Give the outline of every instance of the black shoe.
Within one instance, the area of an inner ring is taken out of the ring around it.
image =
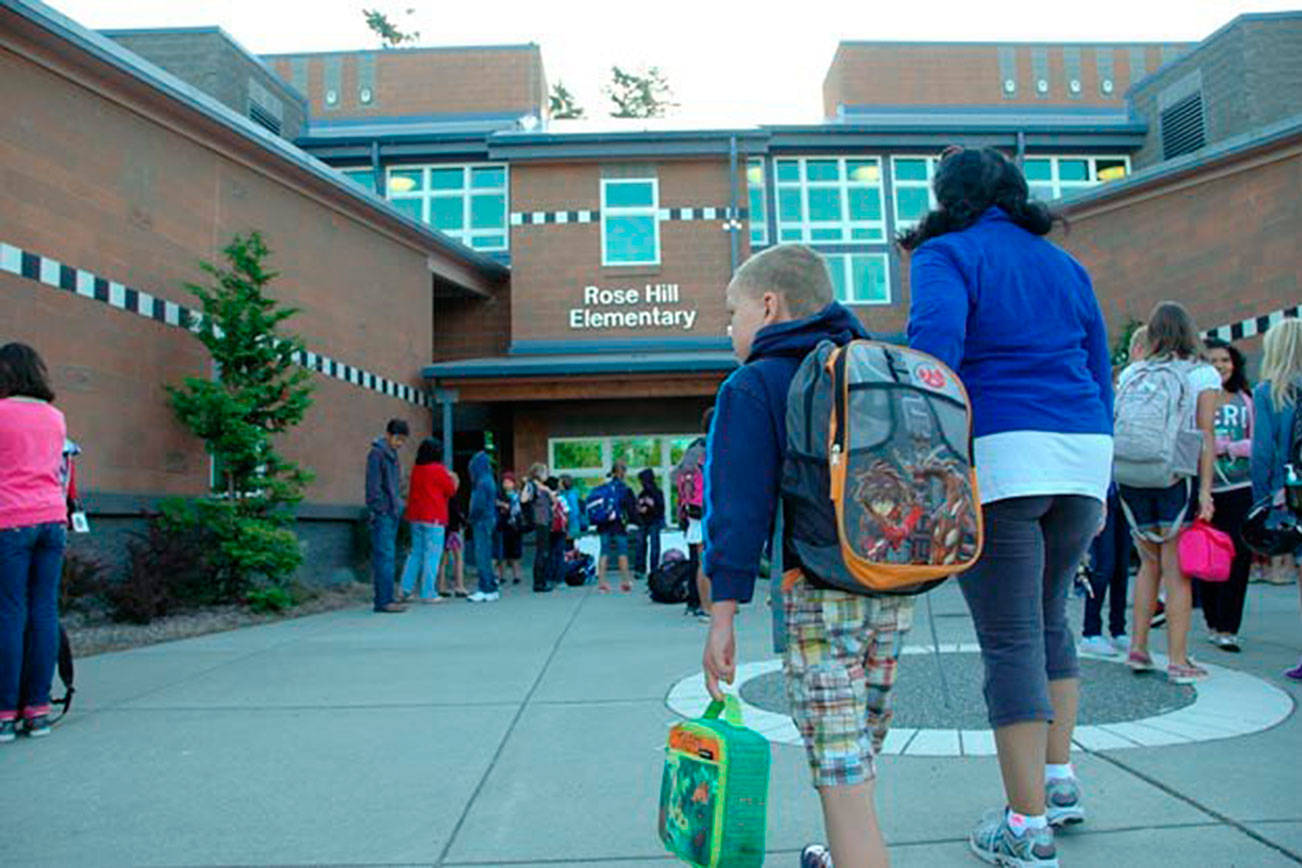
[[[548,593],[552,592],[553,588],[549,586],[533,586],[533,592],[538,593]]]
[[[23,723],[23,733],[29,737],[41,737],[48,736],[51,730],[48,715],[38,715],[25,719]]]
[[[517,585],[521,583],[521,579],[519,578],[515,578],[512,582],[512,584]]]

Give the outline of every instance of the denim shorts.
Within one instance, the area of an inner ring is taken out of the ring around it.
[[[622,529],[603,530],[600,535],[601,539],[601,558],[609,558],[628,557],[630,549],[628,535],[626,531]]]
[[[1193,479],[1184,479],[1166,488],[1139,488],[1123,485],[1118,486],[1120,499],[1129,511],[1127,518],[1134,535],[1173,536],[1172,530],[1183,530],[1191,525],[1198,512],[1197,500],[1198,482]]]

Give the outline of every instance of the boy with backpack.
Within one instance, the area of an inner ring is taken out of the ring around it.
[[[711,623],[703,660],[708,690],[716,698],[723,697],[718,681],[733,682],[737,665],[734,620],[738,605],[751,600],[759,562],[779,508],[780,485],[787,448],[787,394],[801,362],[825,340],[838,346],[869,336],[851,312],[833,300],[833,288],[823,259],[809,247],[787,243],[769,249],[744,262],[726,290],[733,348],[742,365],[721,385],[709,434],[704,479],[704,570],[712,589]],[[805,569],[788,533],[779,553],[785,570],[782,614],[786,619],[784,661],[793,716],[804,741],[836,864],[848,866],[886,865],[886,851],[873,803],[874,758],[890,722],[890,695],[902,640],[911,622],[912,596],[864,596],[827,586]],[[815,844],[802,853],[801,866],[829,865],[827,852]]]
[[[704,538],[704,467],[706,459],[706,436],[700,436],[690,444],[670,476],[678,497],[678,525],[683,529],[695,577],[689,584],[689,591],[685,614],[706,621],[710,597],[708,581],[701,567],[701,554]],[[715,408],[709,406],[702,417],[702,433],[707,435]]]
[[[528,523],[534,528],[535,551],[533,569],[533,592],[538,593],[551,592],[554,579],[551,558],[551,532],[555,497],[546,484],[547,468],[543,463],[535,463],[531,467],[520,498],[522,506],[527,512]]]
[[[609,593],[611,589],[606,577],[611,558],[615,558],[621,574],[621,592],[631,593],[632,583],[629,568],[629,541],[626,524],[628,518],[636,513],[636,503],[632,490],[624,480],[627,474],[627,463],[621,459],[614,462],[609,481],[593,490],[586,499],[586,509],[589,522],[597,529],[601,540],[600,557],[598,563],[598,592]]]

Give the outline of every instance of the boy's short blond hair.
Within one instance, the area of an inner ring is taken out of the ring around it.
[[[1134,359],[1138,350],[1143,350],[1143,355],[1147,355],[1148,345],[1148,325],[1141,325],[1135,329],[1131,337],[1128,349],[1129,358]]]
[[[741,265],[732,279],[732,285],[745,294],[752,297],[768,292],[777,293],[785,299],[789,311],[796,319],[815,315],[834,300],[834,292],[828,267],[823,257],[811,248],[802,244],[781,244],[754,255]]]

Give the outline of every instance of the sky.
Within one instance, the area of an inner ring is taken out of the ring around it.
[[[491,3],[433,3],[426,0],[301,0],[54,0],[49,4],[83,25],[96,29],[219,25],[254,54],[379,48],[363,19],[363,8],[380,9],[404,30],[420,32],[419,46],[539,43],[548,81],[563,81],[591,117],[604,117],[610,105],[601,92],[613,64],[636,70],[656,65],[664,72],[681,107],[675,116],[684,122],[797,123],[821,121],[821,86],[839,40],[1036,41],[1199,41],[1240,13],[1296,9],[1302,0],[1091,0],[1085,4],[1044,0],[935,0],[900,2],[810,0],[744,4],[703,0],[665,0],[623,5],[575,0],[497,0]]]

